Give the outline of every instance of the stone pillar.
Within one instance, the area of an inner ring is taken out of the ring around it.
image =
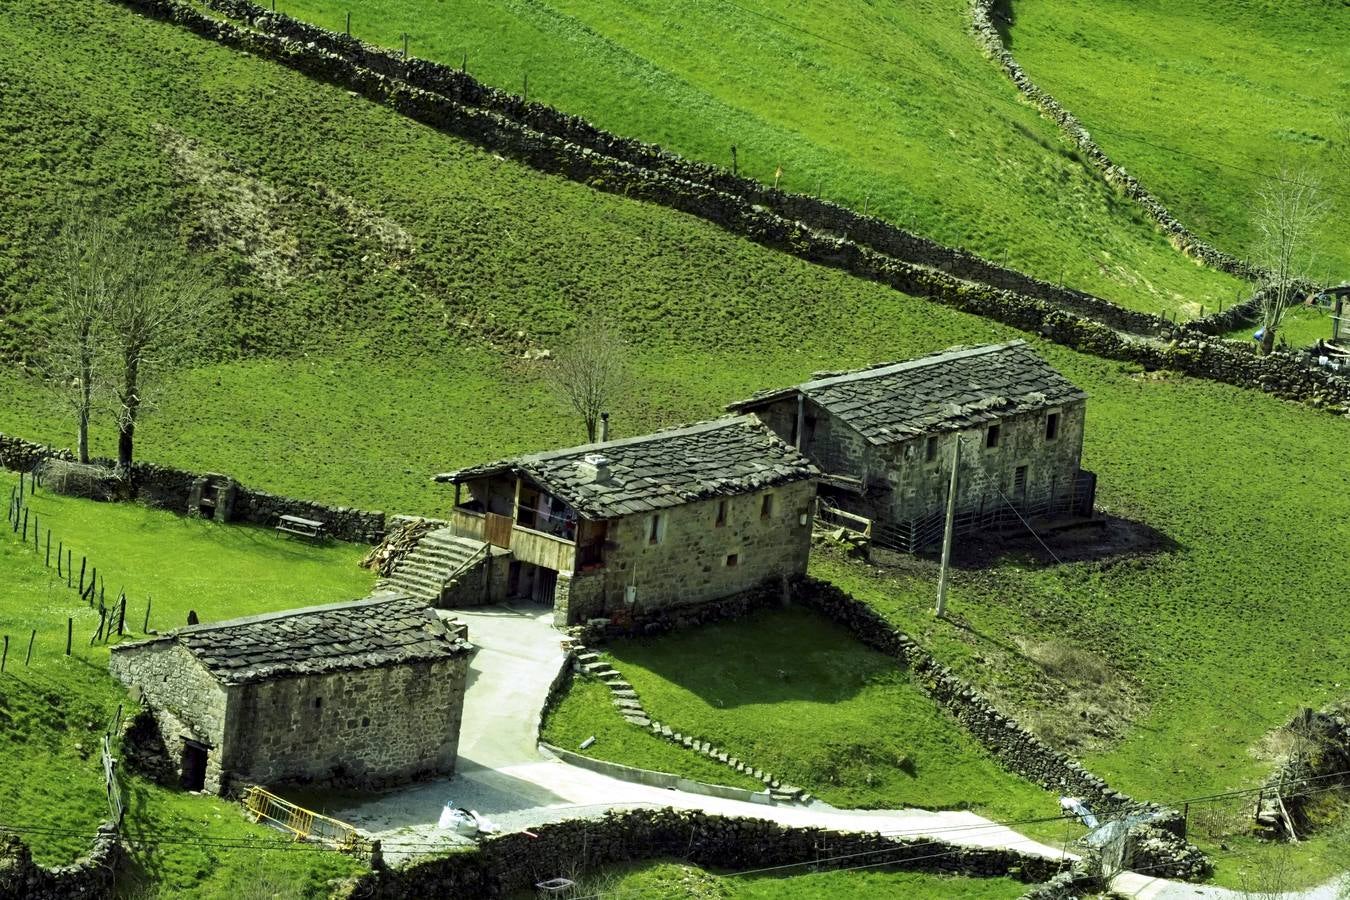
[[[570,607],[572,582],[573,578],[572,574],[559,572],[557,576],[554,594],[554,627],[563,628],[570,624],[568,620]]]

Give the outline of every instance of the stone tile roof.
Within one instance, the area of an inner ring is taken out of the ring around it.
[[[182,628],[161,639],[179,641],[219,680],[228,684],[252,683],[285,677],[388,666],[400,663],[440,659],[469,652],[471,646],[453,636],[426,603],[402,597],[380,598],[307,608]]]
[[[579,514],[594,519],[605,519],[666,508],[698,500],[758,491],[763,488],[818,477],[819,472],[812,463],[763,425],[756,416],[729,417],[637,437],[529,455],[478,466],[436,476],[436,481],[460,483],[494,475],[524,476],[573,507]],[[596,474],[596,456],[603,471]]]
[[[921,434],[957,430],[1012,416],[1086,399],[1087,395],[1037,355],[1026,341],[1018,340],[1004,344],[954,348],[904,362],[883,364],[856,371],[822,376],[794,387],[761,392],[728,408],[747,412],[771,402],[800,393],[859,432],[869,442],[880,445],[902,441]]]

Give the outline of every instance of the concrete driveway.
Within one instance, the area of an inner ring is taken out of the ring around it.
[[[572,818],[601,816],[609,810],[641,807],[695,809],[718,815],[769,819],[791,825],[823,827],[845,831],[892,832],[908,835],[932,835],[965,845],[1015,848],[1045,856],[1061,856],[1061,849],[1038,843],[971,813],[915,810],[841,811],[818,801],[808,806],[759,804],[630,783],[545,757],[537,748],[538,718],[552,683],[563,663],[562,634],[552,628],[549,609],[495,607],[453,613],[468,625],[470,641],[479,648],[470,666],[456,774],[451,778],[426,782],[352,803],[329,813],[380,838],[390,863],[468,841],[438,828],[437,820],[445,803],[474,810],[507,832]]]

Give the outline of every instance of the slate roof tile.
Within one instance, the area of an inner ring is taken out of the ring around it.
[[[242,684],[295,676],[383,666],[406,661],[429,661],[468,653],[472,647],[452,635],[426,603],[402,597],[388,597],[300,609],[183,628],[160,639],[179,641],[216,678],[226,684]]]
[[[850,372],[823,375],[795,387],[760,392],[729,407],[733,411],[749,412],[765,404],[800,393],[859,432],[873,444],[895,443],[922,434],[956,430],[1004,418],[1010,415],[1050,408],[1085,399],[1087,395],[1036,354],[1026,341],[1017,340],[1005,344],[954,348],[908,361],[884,364]]]

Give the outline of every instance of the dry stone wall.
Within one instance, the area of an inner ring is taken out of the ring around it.
[[[689,213],[763,245],[974,314],[989,318],[1087,353],[1256,389],[1338,411],[1350,410],[1350,381],[1288,354],[1261,358],[1242,346],[1196,336],[1166,343],[1121,333],[1145,331],[1167,336],[1169,326],[1132,328],[1116,314],[1085,314],[1031,295],[967,281],[943,271],[892,257],[850,237],[834,236],[717,187],[636,165],[530,127],[490,109],[464,106],[448,98],[356,64],[312,40],[304,42],[219,21],[178,0],[120,0],[146,14],[168,19],[221,44],[279,62],[320,80],[347,88],[425,125],[492,148],[538,169],[604,190]]]
[[[96,833],[89,853],[70,865],[47,868],[33,862],[30,849],[16,835],[0,835],[0,900],[99,900],[113,896],[114,871],[121,857],[115,826],[106,822]]]
[[[255,489],[239,486],[231,521],[270,527],[275,526],[282,515],[292,515],[323,522],[328,535],[339,540],[363,543],[378,543],[384,533],[386,514],[286,497]],[[197,473],[141,462],[132,465],[131,489],[134,497],[157,507],[186,515],[193,483],[201,476]],[[0,434],[0,468],[29,472],[41,461],[48,458],[73,459],[70,451]],[[111,461],[100,461],[110,466]]]
[[[1172,215],[1167,208],[1122,167],[1116,164],[1096,143],[1083,125],[1051,95],[1036,85],[1024,71],[1004,45],[1002,38],[993,22],[994,10],[1003,0],[971,0],[973,30],[977,40],[988,56],[995,60],[1018,89],[1040,112],[1057,123],[1065,135],[1086,157],[1106,182],[1120,189],[1152,218],[1180,250],[1214,268],[1245,279],[1258,279],[1264,274],[1260,269],[1214,247],[1194,234]]]
[[[594,872],[610,864],[662,858],[682,859],[700,867],[736,870],[798,864],[827,869],[856,865],[860,853],[872,864],[913,871],[979,877],[1011,877],[1028,883],[1046,881],[1068,866],[1066,861],[1046,859],[1010,850],[961,847],[930,839],[898,840],[877,834],[845,833],[813,828],[795,828],[757,819],[731,819],[694,812],[665,809],[612,813],[599,820],[575,820],[537,827],[528,835],[517,833],[488,838],[478,849],[373,873],[347,885],[345,897],[399,900],[437,896],[499,898],[555,877]]]

